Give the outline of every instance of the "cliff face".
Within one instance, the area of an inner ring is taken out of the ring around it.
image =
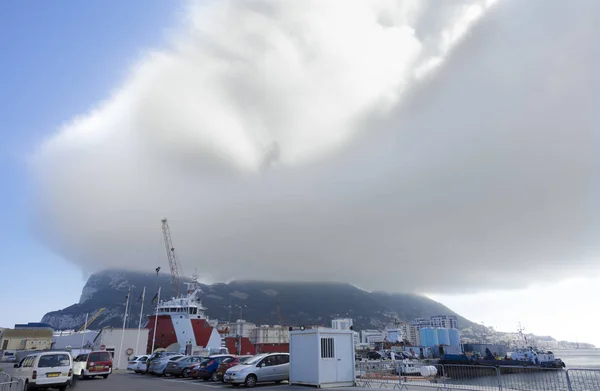
[[[426,297],[412,294],[393,294],[381,292],[366,292],[349,284],[331,283],[303,283],[244,281],[236,281],[226,284],[200,285],[203,291],[201,298],[210,318],[226,321],[239,319],[241,314],[244,319],[257,324],[280,324],[277,308],[279,304],[282,322],[289,325],[330,325],[331,318],[350,317],[354,319],[356,329],[382,328],[396,320],[409,321],[418,317],[427,317],[439,314],[455,314],[450,309]],[[95,329],[107,326],[122,327],[128,286],[133,286],[128,321],[128,327],[136,327],[139,320],[142,288],[146,287],[143,324],[147,315],[152,313],[152,300],[160,285],[162,298],[175,296],[169,275],[127,272],[110,270],[91,275],[84,287],[78,303],[64,309],[47,313],[42,320],[58,329],[76,329],[84,325],[86,313],[92,314],[101,308],[106,308],[90,327]],[[473,323],[459,316],[460,327],[474,326]]]

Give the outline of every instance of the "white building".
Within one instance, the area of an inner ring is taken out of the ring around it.
[[[373,348],[376,343],[380,343],[383,342],[384,338],[383,334],[381,331],[377,330],[362,330],[361,333],[361,342],[367,344]]]
[[[436,328],[458,329],[458,324],[457,317],[453,315],[438,315],[436,316],[432,316],[430,320],[431,327]]]
[[[311,385],[320,388],[354,386],[356,381],[355,354],[353,343],[353,335],[351,331],[319,328],[307,330],[299,330],[291,332],[289,381],[290,385]]]
[[[119,328],[103,328],[96,337],[93,342],[94,350],[100,350],[102,347],[113,355],[113,368],[120,369],[126,368],[129,358],[135,354],[146,354],[149,333],[149,329],[143,328],[140,330],[138,339],[138,329],[125,329],[123,334],[123,329]],[[122,346],[120,341],[123,341]]]
[[[262,325],[251,330],[249,336],[250,341],[254,344],[276,344],[289,343],[289,327],[278,325],[271,326],[267,325]]]
[[[403,338],[407,340],[412,346],[420,346],[420,336],[419,327],[408,323],[401,323],[399,327],[401,328],[403,334]]]
[[[397,328],[386,328],[384,331],[384,335],[385,341],[393,343],[399,342],[403,341],[405,337],[403,328],[399,327]]]
[[[238,319],[235,323],[231,324],[229,330],[229,336],[238,336],[250,338],[252,330],[256,328],[256,326],[254,323],[248,322],[242,319]]]
[[[336,319],[332,320],[332,329],[341,330],[350,330],[350,329],[353,325],[353,319],[349,318],[339,318],[341,319]]]

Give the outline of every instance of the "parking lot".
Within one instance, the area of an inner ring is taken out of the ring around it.
[[[75,389],[86,391],[104,391],[109,390],[118,391],[122,390],[133,391],[164,390],[179,390],[183,391],[204,389],[208,391],[215,391],[215,389],[232,390],[232,386],[221,383],[208,382],[201,380],[182,379],[167,377],[159,377],[147,375],[134,374],[130,372],[118,371],[109,376],[108,379],[96,378],[76,382]],[[286,385],[258,385],[256,389],[266,388],[273,390],[280,388],[291,389]],[[240,389],[239,387],[234,389]]]

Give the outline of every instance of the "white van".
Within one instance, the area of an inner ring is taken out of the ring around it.
[[[73,361],[70,353],[66,351],[48,351],[33,354],[26,356],[19,364],[15,364],[15,368],[14,375],[24,380],[25,384],[24,390],[35,389],[54,388],[63,391],[72,384],[72,367]]]

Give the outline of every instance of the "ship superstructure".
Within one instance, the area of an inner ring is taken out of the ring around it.
[[[191,345],[193,349],[217,349],[221,347],[221,337],[217,330],[209,324],[206,311],[198,297],[201,292],[196,282],[186,283],[188,289],[184,295],[159,302],[155,315],[150,316],[147,326],[150,330],[149,334],[148,349],[152,350],[152,343],[154,338],[154,349],[171,347],[182,349]],[[156,337],[153,329],[156,322]],[[178,347],[173,344],[178,344]]]

